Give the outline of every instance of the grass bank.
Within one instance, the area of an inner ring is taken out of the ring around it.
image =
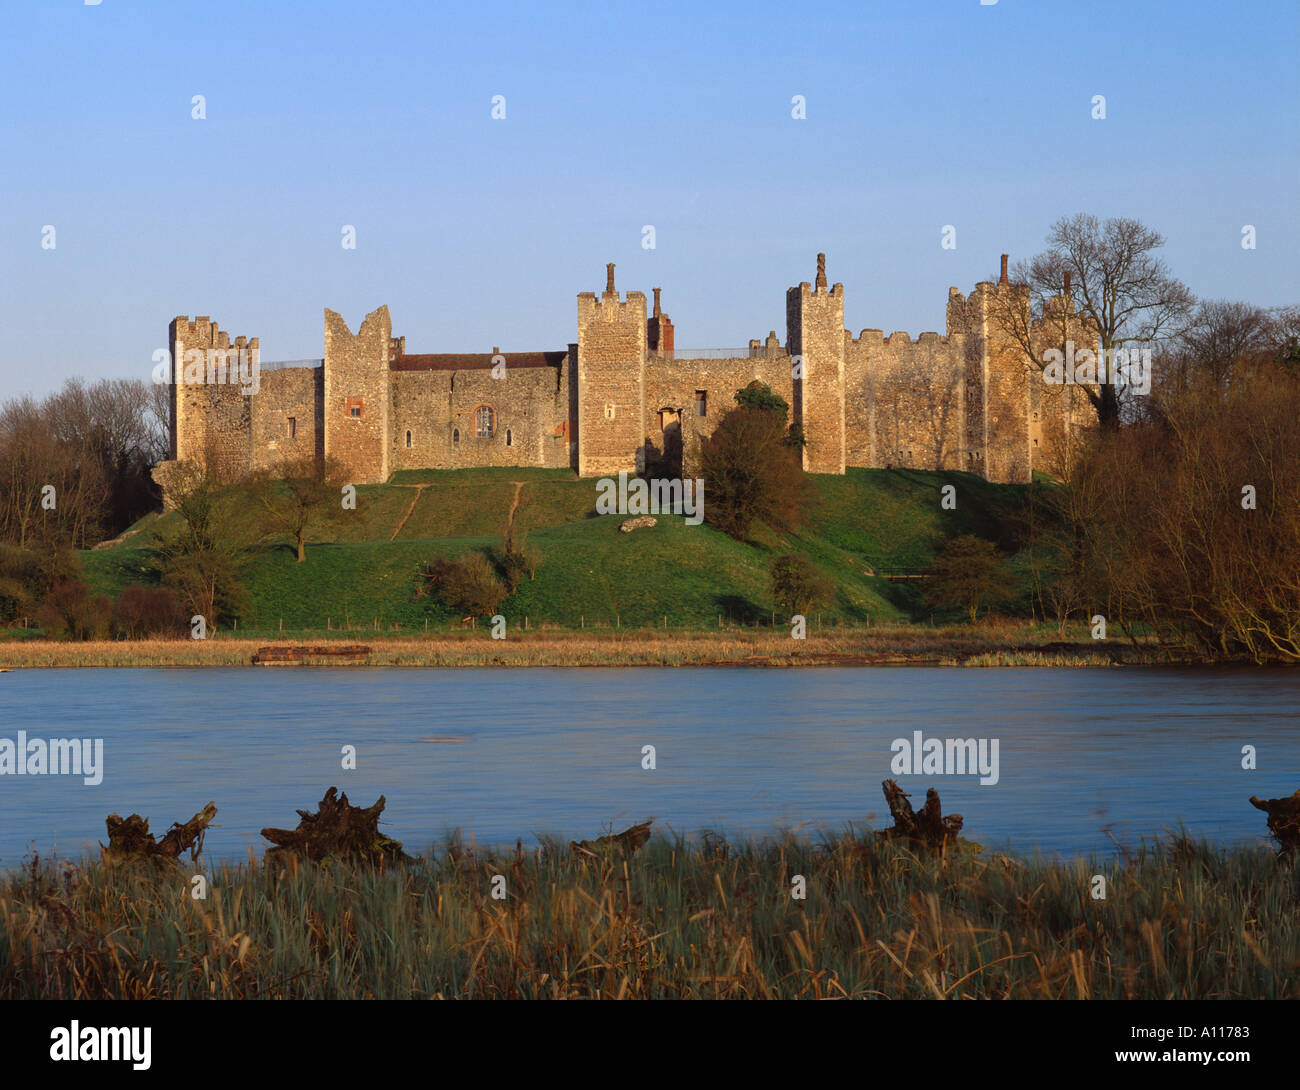
[[[577,862],[563,845],[479,855],[445,851],[384,873],[337,864],[272,866],[252,863],[201,869],[211,884],[207,900],[192,900],[188,871],[146,872],[86,862],[79,866],[38,862],[0,879],[0,999],[299,998],[984,998],[1079,999],[1300,998],[1299,872],[1261,847],[1222,852],[1188,842],[1155,847],[1117,862],[1025,860],[989,853],[937,858],[851,830],[815,841],[793,837],[760,843],[655,838],[633,859],[589,857]],[[1106,899],[1092,898],[1094,874],[1106,878]],[[496,875],[505,878],[505,900],[489,895]],[[806,899],[792,897],[795,875],[805,878]]]

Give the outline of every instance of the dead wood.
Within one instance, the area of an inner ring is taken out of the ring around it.
[[[210,801],[203,809],[186,822],[173,824],[166,834],[156,840],[149,830],[149,820],[135,813],[124,819],[116,814],[109,815],[106,820],[109,843],[107,847],[101,846],[105,859],[117,861],[146,860],[162,864],[175,861],[183,851],[190,850],[193,857],[199,855],[207,828],[217,813],[217,807]]]
[[[1249,800],[1252,805],[1268,814],[1267,825],[1270,831],[1279,844],[1279,855],[1288,855],[1300,848],[1300,789],[1291,796],[1286,798],[1262,800],[1252,795]]]
[[[934,788],[927,789],[925,805],[919,813],[913,812],[908,796],[893,779],[883,781],[882,787],[894,824],[892,828],[877,832],[882,839],[902,839],[922,844],[929,848],[940,849],[949,844],[979,848],[958,837],[964,821],[960,814],[943,815],[939,795]]]
[[[574,855],[589,855],[594,856],[609,852],[616,852],[630,856],[647,843],[650,837],[650,828],[654,819],[652,818],[645,822],[628,828],[619,833],[600,837],[595,840],[571,841],[570,848]]]
[[[267,850],[267,859],[277,858],[284,854],[293,854],[312,861],[335,858],[387,863],[408,861],[401,844],[378,831],[379,818],[387,803],[383,795],[369,809],[351,806],[345,793],[340,795],[333,785],[327,790],[315,814],[298,809],[301,820],[298,827],[292,830],[265,828],[260,834],[275,845]]]

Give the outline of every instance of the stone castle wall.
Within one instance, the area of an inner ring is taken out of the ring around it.
[[[857,339],[845,332],[845,427],[848,464],[856,466],[885,466],[953,470],[968,469],[971,461],[966,444],[966,347],[963,333],[944,338],[933,332],[922,333],[915,343],[905,331],[885,337],[881,330],[863,329]]]
[[[805,433],[804,463],[809,472],[842,474],[847,466],[966,470],[996,481],[1027,482],[1036,467],[1060,476],[1082,433],[1096,418],[1079,387],[1047,385],[998,316],[1010,311],[1029,316],[1026,289],[1003,281],[978,283],[968,297],[952,287],[946,310],[946,336],[863,329],[856,338],[844,328],[844,286],[828,286],[821,254],[816,279],[786,292],[787,345],[774,336],[750,342],[750,355],[723,359],[675,357],[671,322],[656,296],[655,314],[647,321],[645,293],[618,294],[609,265],[605,292],[577,295],[577,339],[566,352],[522,354],[496,377],[484,356],[406,357],[404,338],[394,338],[386,306],[369,313],[354,335],[339,314],[325,310],[323,364],[260,371],[258,393],[245,396],[238,383],[174,383],[171,389],[171,463],[197,460],[232,476],[307,455],[337,459],[354,483],[385,482],[394,470],[494,466],[573,467],[584,477],[630,471],[661,472],[679,456],[683,473],[696,477],[700,442],[735,403],[735,392],[758,381],[785,399]],[[178,371],[188,352],[258,350],[258,339],[231,338],[206,317],[173,320],[169,336]],[[1095,347],[1095,333],[1060,295],[1030,334],[1036,354],[1064,340]],[[492,408],[492,434],[479,435],[478,409]]]
[[[567,423],[569,415],[568,376],[565,368],[506,366],[503,378],[493,378],[491,369],[406,371],[392,371],[392,448],[389,462],[393,470],[424,468],[446,469],[491,466],[525,466],[565,468],[571,465]],[[492,435],[478,436],[476,414],[481,405],[492,409]]]

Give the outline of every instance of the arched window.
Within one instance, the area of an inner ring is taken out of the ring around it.
[[[505,446],[512,446],[512,437],[511,430],[507,429],[505,437]]]
[[[452,438],[453,447],[457,447],[460,439],[459,428],[454,428]]]
[[[476,408],[474,416],[476,438],[491,438],[494,433],[494,413],[492,407],[488,405],[481,405]]]
[[[412,434],[410,430],[405,431],[405,446],[409,449],[412,445]]]

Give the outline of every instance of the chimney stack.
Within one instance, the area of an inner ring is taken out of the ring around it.
[[[615,283],[615,263],[607,263],[607,277],[606,294],[616,294]]]
[[[1065,296],[1070,297],[1071,295],[1071,272],[1067,269],[1064,274],[1064,292]]]
[[[1005,253],[1001,255],[1001,271],[999,285],[1008,285],[1008,259],[1009,255]]]
[[[827,280],[825,270],[825,254],[820,252],[817,256],[817,270],[815,284],[815,290],[825,290],[827,287]]]
[[[653,307],[653,316],[658,318],[661,314],[661,307],[660,300],[661,288],[656,287],[652,289],[654,298]]]

